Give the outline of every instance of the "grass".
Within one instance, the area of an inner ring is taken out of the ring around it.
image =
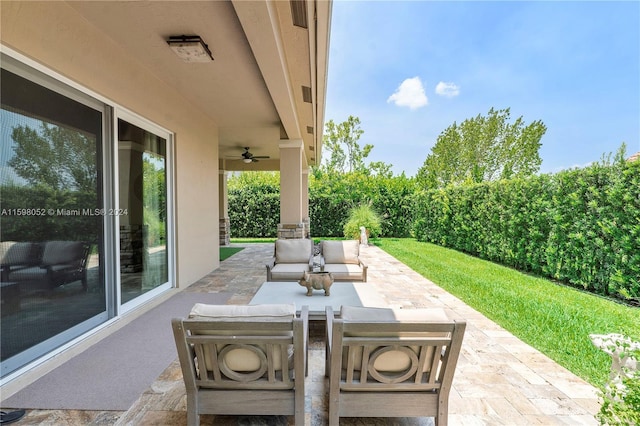
[[[233,243],[243,244],[248,243],[272,243],[276,241],[276,238],[231,238],[230,242]]]
[[[220,261],[223,261],[240,251],[243,250],[243,247],[220,247]]]
[[[594,347],[589,338],[589,334],[621,333],[640,341],[640,309],[620,304],[610,300],[561,285],[455,251],[431,244],[418,242],[413,239],[396,239],[386,238],[373,240],[376,245],[423,276],[457,297],[575,374],[597,387],[601,387],[607,380],[611,362],[610,357]]]

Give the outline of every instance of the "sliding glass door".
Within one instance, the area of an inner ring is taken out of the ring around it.
[[[168,228],[167,203],[167,134],[159,135],[161,129],[149,130],[121,118],[118,122],[119,229],[120,235],[120,285],[121,303],[125,304],[147,293],[167,285],[169,281],[169,257],[167,244]]]
[[[100,211],[104,210],[103,183],[103,142],[110,112],[103,104],[68,87],[53,82],[33,70],[12,66],[12,61],[3,59],[0,118],[2,139],[0,155],[0,258],[1,264],[0,351],[3,376],[75,338],[108,319],[104,267],[104,221]]]
[[[51,355],[80,339],[89,332],[171,287],[173,272],[171,178],[171,133],[137,116],[86,93],[79,87],[52,77],[50,72],[31,67],[1,53],[0,134],[0,379],[4,378],[37,360]]]

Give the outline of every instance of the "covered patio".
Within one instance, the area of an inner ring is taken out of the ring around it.
[[[368,284],[373,287],[390,307],[407,309],[430,307],[443,308],[450,317],[466,319],[467,327],[449,401],[449,423],[456,425],[597,425],[594,415],[599,411],[597,389],[549,359],[455,297],[451,295],[375,246],[362,247],[361,256],[369,266]],[[177,357],[127,411],[91,411],[29,410],[19,425],[59,424],[76,425],[186,425],[186,396]],[[273,253],[273,243],[246,244],[243,250],[221,263],[220,267],[184,290],[191,293],[227,293],[231,295],[226,304],[247,304],[265,280],[265,264]],[[324,373],[324,347],[321,324],[312,324],[309,375],[306,380],[306,425],[327,425],[327,385]],[[201,424],[208,425],[280,425],[293,424],[293,417],[203,416]],[[343,418],[341,425],[433,425],[432,418]]]

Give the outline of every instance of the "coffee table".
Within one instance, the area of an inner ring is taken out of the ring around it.
[[[331,306],[334,312],[339,313],[342,305],[376,307],[386,307],[385,302],[372,285],[365,282],[351,282],[335,281],[331,287],[329,296],[325,296],[323,290],[314,290],[312,296],[306,296],[307,289],[296,282],[283,282],[269,281],[263,283],[251,300],[249,304],[294,303],[298,312],[303,305],[309,306],[309,320],[326,320],[325,306]]]

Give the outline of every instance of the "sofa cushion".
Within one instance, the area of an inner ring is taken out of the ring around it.
[[[313,243],[311,239],[280,239],[275,242],[275,252],[276,264],[281,263],[306,263],[308,264],[312,255]]]
[[[82,262],[84,255],[84,243],[77,241],[48,241],[45,245],[42,260],[42,265],[48,266],[51,265],[74,265],[79,264]]]
[[[346,321],[381,322],[407,322],[450,321],[443,309],[437,308],[415,309],[397,309],[342,306],[341,317]],[[415,346],[402,347],[400,339],[398,349],[387,350],[375,360],[374,368],[381,372],[398,372],[407,370],[411,365],[411,358],[405,351],[410,350],[419,356],[419,347]],[[400,332],[391,336],[404,337],[428,336],[439,337],[447,337],[449,333],[404,333]],[[360,370],[362,361],[362,348],[358,347],[352,353],[356,370]],[[391,335],[373,330],[371,332],[358,334],[359,337],[382,337]],[[348,362],[348,352],[346,349],[343,353],[343,366]],[[434,349],[428,348],[427,358],[431,357]],[[430,370],[430,363],[423,367],[424,373]],[[349,332],[344,335],[349,336]]]
[[[309,263],[283,263],[277,264],[271,268],[271,281],[297,281],[303,278],[304,272],[309,270]]]
[[[296,311],[295,304],[234,305],[211,305],[196,303],[189,314],[189,319],[210,320],[218,322],[266,322],[276,320],[288,320],[293,321]],[[265,353],[268,349],[263,345],[253,345],[256,349],[239,348],[225,351],[223,362],[230,370],[242,372],[251,372],[259,369],[262,362],[259,355],[260,352]],[[234,330],[222,332],[208,332],[204,331],[200,334],[233,335],[274,335],[273,331],[258,332],[254,330]],[[274,347],[273,360],[276,370],[282,370],[281,352],[279,347]],[[205,350],[205,365],[210,372],[213,368],[213,357],[209,350]],[[218,356],[227,345],[216,345],[216,351]],[[292,356],[292,348],[289,348],[288,358],[291,368]],[[291,336],[293,332],[284,332],[283,335]]]
[[[346,240],[344,241],[322,241],[322,256],[323,254],[325,264],[359,264],[359,242],[356,240]]]
[[[2,243],[2,251],[1,264],[4,266],[24,266],[37,265],[39,262],[40,250],[40,246],[38,243],[26,242],[14,242],[6,241]]]
[[[273,318],[293,319],[296,312],[294,304],[274,304],[252,305],[212,305],[196,303],[189,314],[189,318],[198,319],[214,319],[218,321],[248,321],[265,320]]]
[[[442,308],[401,309],[366,307],[343,306],[341,310],[341,316],[344,320],[353,321],[380,322],[410,322],[433,321],[449,321],[449,318]]]
[[[331,272],[334,280],[363,280],[363,268],[356,264],[324,264],[324,272]]]
[[[47,269],[36,266],[21,268],[14,271],[10,271],[8,275],[8,281],[14,281],[18,282],[29,281],[39,281],[47,279]]]

